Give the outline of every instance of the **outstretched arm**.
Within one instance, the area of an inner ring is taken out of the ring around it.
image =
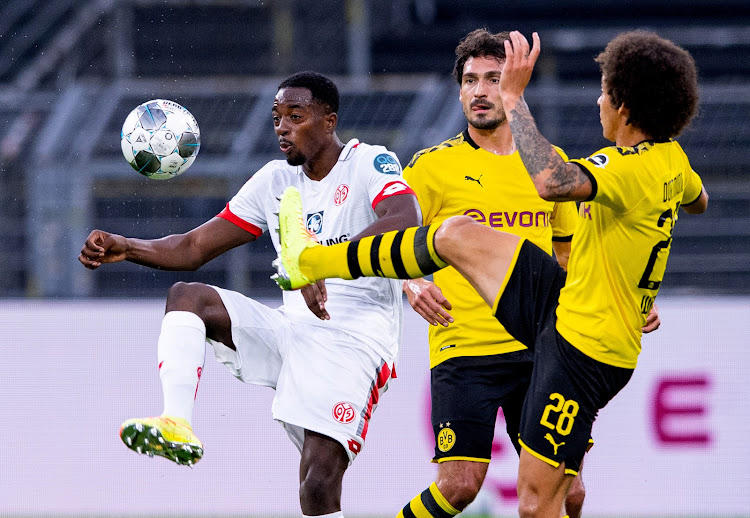
[[[554,149],[548,140],[541,135],[523,97],[523,93],[530,79],[535,64],[540,52],[540,40],[537,33],[533,33],[533,48],[529,46],[527,39],[518,31],[512,31],[510,35],[511,41],[505,41],[506,59],[500,81],[503,106],[510,126],[514,141],[523,162],[541,198],[551,201],[582,201],[588,199],[592,188],[590,180],[578,166],[564,161]]]
[[[154,268],[166,270],[194,270],[219,255],[235,247],[255,239],[254,235],[221,218],[215,218],[184,234],[172,235],[152,240],[129,238],[99,230],[93,230],[88,237],[79,256],[79,260],[85,267],[93,270],[106,263],[115,263],[123,260]]]

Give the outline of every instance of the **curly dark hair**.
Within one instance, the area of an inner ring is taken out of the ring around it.
[[[614,107],[625,106],[630,112],[628,122],[644,132],[657,141],[666,141],[678,135],[690,122],[697,110],[698,101],[697,70],[694,60],[688,52],[674,43],[651,32],[638,30],[620,34],[611,41],[595,59],[600,66],[606,91]]]
[[[471,32],[461,40],[455,50],[456,58],[452,74],[460,85],[462,81],[462,76],[465,63],[471,57],[493,57],[499,60],[504,60],[506,56],[504,45],[504,41],[509,40],[509,32],[505,31],[492,34],[487,29],[481,28]]]
[[[318,102],[323,106],[327,113],[337,113],[339,109],[339,104],[340,100],[338,88],[332,80],[322,74],[312,71],[298,72],[284,79],[279,85],[277,90],[293,87],[306,88],[311,92],[313,100]]]

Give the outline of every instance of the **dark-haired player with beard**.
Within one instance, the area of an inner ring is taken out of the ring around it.
[[[466,216],[455,216],[440,223],[330,247],[319,247],[300,227],[299,196],[292,188],[286,191],[280,204],[281,261],[278,282],[285,289],[295,289],[322,278],[374,276],[417,278],[452,265],[469,281],[509,333],[534,351],[534,364],[520,424],[519,515],[523,518],[558,518],[566,494],[580,467],[597,413],[627,384],[638,362],[643,328],[664,276],[678,213],[701,214],[708,207],[708,194],[675,137],[689,125],[698,105],[697,69],[689,52],[651,32],[635,31],[616,36],[596,59],[602,72],[602,92],[598,100],[603,137],[615,143],[586,158],[566,162],[539,132],[523,96],[540,52],[540,37],[534,32],[532,45],[516,30],[505,43],[506,57],[500,80],[501,99],[516,147],[539,195],[545,200],[581,202],[567,273],[546,253],[529,240],[509,233],[494,231]],[[403,516],[447,518],[458,513],[434,492],[430,505],[414,506]]]
[[[434,282],[424,279],[405,280],[403,288],[413,308],[431,324],[429,331],[431,382],[432,424],[435,437],[435,453],[433,461],[439,464],[433,491],[443,496],[453,509],[462,510],[474,500],[485,480],[492,453],[498,409],[502,409],[508,435],[519,453],[518,433],[521,410],[531,376],[533,356],[526,346],[511,336],[492,314],[478,293],[455,268],[449,267],[434,273]],[[453,75],[459,85],[459,97],[468,126],[462,133],[438,145],[418,152],[404,170],[404,177],[417,195],[422,211],[424,225],[437,224],[452,216],[466,215],[491,228],[508,232],[527,238],[556,259],[565,268],[577,219],[575,202],[557,203],[540,199],[516,149],[500,98],[500,78],[505,59],[504,43],[509,37],[509,32],[491,33],[484,28],[469,33],[457,46]],[[566,512],[573,518],[579,518],[585,492],[579,476],[566,501]],[[405,506],[404,516],[424,500],[434,498],[429,488]],[[555,148],[562,158],[568,160],[562,150]]]
[[[271,412],[301,453],[299,498],[303,515],[341,518],[342,475],[364,445],[372,413],[395,372],[403,318],[401,282],[385,279],[336,280],[284,295],[284,306],[274,310],[239,293],[201,283],[177,283],[170,288],[158,344],[158,363],[164,399],[162,416],[125,420],[119,432],[129,449],[150,456],[158,455],[180,464],[192,465],[203,456],[203,446],[192,430],[193,406],[204,361],[206,342],[211,344],[216,357],[241,381],[276,389]],[[187,233],[146,241],[94,230],[86,240],[78,260],[89,269],[124,260],[150,267],[169,270],[194,270],[226,251],[252,241],[268,230],[275,247],[279,250],[278,224],[279,200],[285,189],[293,185],[302,195],[307,227],[323,243],[336,243],[421,224],[417,198],[402,178],[398,158],[382,146],[372,146],[353,139],[344,145],[336,134],[340,94],[332,80],[313,72],[300,72],[280,83],[271,112],[280,149],[287,159],[271,161],[254,174],[216,217]]]

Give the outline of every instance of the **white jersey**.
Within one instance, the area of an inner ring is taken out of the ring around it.
[[[219,216],[258,236],[268,230],[277,253],[280,248],[278,229],[279,200],[286,187],[295,186],[300,192],[304,217],[308,228],[324,246],[347,241],[378,219],[374,208],[383,198],[412,192],[401,176],[401,166],[396,156],[384,147],[365,144],[353,139],[347,143],[330,173],[320,181],[310,180],[304,173],[301,166],[291,166],[284,160],[275,160],[268,163],[253,176],[230,201]],[[326,308],[331,318],[327,321],[320,320],[310,311],[299,291],[284,292],[284,312],[291,317],[310,324],[322,326],[333,326],[354,336],[377,351],[386,360],[392,361],[397,356],[403,321],[403,309],[400,281],[381,278],[361,278],[356,280],[326,279],[327,299]]]

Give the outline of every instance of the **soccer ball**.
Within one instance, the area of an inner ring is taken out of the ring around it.
[[[200,145],[200,133],[198,125],[192,114],[182,106],[170,100],[157,99],[138,105],[127,117],[121,130],[121,148],[126,159],[137,172],[151,179],[169,179],[181,174],[191,166],[198,153]]]

